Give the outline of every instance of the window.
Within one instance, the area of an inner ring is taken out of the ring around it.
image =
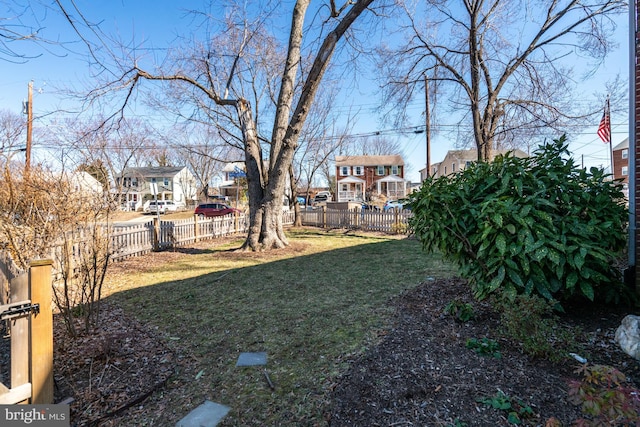
[[[383,176],[385,174],[385,170],[384,166],[377,166],[376,169],[376,175],[379,176]]]
[[[447,173],[447,168],[445,165],[444,170],[444,175],[448,174]]]
[[[397,165],[393,165],[395,166],[391,166],[391,174],[394,175],[399,175],[399,166]]]
[[[167,187],[169,186],[169,182],[170,182],[169,178],[164,178],[164,186]]]
[[[365,175],[364,174],[364,168],[361,166],[355,166],[354,169],[354,175],[359,176]]]
[[[137,178],[132,178],[131,181],[131,186],[133,187],[137,187],[138,185],[138,183]]]
[[[628,149],[623,149],[621,153],[622,160],[623,159],[627,159],[628,157]]]
[[[341,184],[341,190],[342,192],[346,192],[349,191],[349,187],[348,184]]]
[[[456,172],[456,164],[457,163],[453,162],[451,167],[452,173],[455,172]]]
[[[624,176],[628,175],[628,168],[627,166],[623,166],[621,169],[621,174]]]
[[[349,167],[347,166],[342,166],[340,169],[340,175],[343,176],[348,176],[349,174]]]
[[[466,161],[465,163],[465,167],[469,167],[472,163],[471,161]]]

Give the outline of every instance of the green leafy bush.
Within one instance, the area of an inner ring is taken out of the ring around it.
[[[476,297],[482,299],[498,290],[511,299],[518,294],[538,294],[549,300],[561,301],[576,297],[617,301],[625,292],[620,272],[612,263],[626,246],[626,226],[628,215],[620,181],[612,180],[598,168],[585,169],[577,167],[569,156],[565,136],[545,145],[523,160],[510,155],[498,156],[492,163],[475,163],[454,175],[425,180],[420,191],[413,194],[410,202],[414,214],[409,224],[426,251],[439,250],[445,257],[459,266],[461,275],[469,280]]]

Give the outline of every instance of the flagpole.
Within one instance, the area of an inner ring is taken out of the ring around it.
[[[612,179],[615,179],[614,167],[613,162],[613,149],[612,138],[611,123],[610,104],[610,100],[609,95],[607,95],[606,106],[607,114],[609,118],[608,123],[609,145],[610,168]]]
[[[611,131],[610,104],[610,98],[608,94],[607,96],[602,117],[599,125],[597,133],[601,140],[605,143],[609,143],[610,174],[613,178],[614,173],[613,162],[612,132]]]

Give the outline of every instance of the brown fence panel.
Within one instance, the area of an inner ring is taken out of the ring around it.
[[[0,309],[3,319],[7,319],[10,330],[11,348],[10,389],[0,382],[0,404],[30,403],[35,404],[48,404],[53,402],[53,326],[52,303],[52,260],[39,260],[31,261],[28,271],[15,275],[6,273],[13,268],[9,255],[1,254],[0,269],[3,277],[9,281],[10,295],[9,299]]]

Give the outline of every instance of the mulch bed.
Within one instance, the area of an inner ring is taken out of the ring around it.
[[[79,426],[90,425],[102,425],[143,401],[153,393],[163,388],[174,371],[174,358],[172,353],[154,333],[126,315],[117,307],[102,303],[99,327],[93,329],[88,333],[83,333],[74,339],[70,339],[60,316],[55,316],[54,337],[54,374],[56,403],[71,398],[70,408],[73,425]],[[78,331],[82,331],[83,326],[79,321],[76,325]]]
[[[333,403],[329,418],[331,426],[498,426],[514,425],[508,422],[508,411],[495,409],[478,401],[502,393],[512,398],[515,410],[519,410],[517,400],[534,413],[525,418],[522,425],[543,426],[550,417],[555,417],[566,427],[582,416],[581,409],[567,402],[568,380],[580,378],[574,371],[581,365],[577,361],[555,364],[545,360],[533,360],[518,350],[518,344],[500,338],[497,334],[499,319],[488,304],[474,301],[465,280],[457,279],[431,281],[397,299],[397,322],[377,346],[353,362],[349,370],[339,380],[331,399]],[[564,316],[560,321],[581,326],[584,335],[576,338],[583,344],[590,363],[611,365],[622,371],[636,387],[640,387],[640,365],[620,350],[614,341],[615,331],[628,309],[589,306],[572,312],[572,316]],[[467,339],[486,337],[496,340],[501,346],[501,359],[480,355],[465,347]],[[468,323],[461,323],[443,312],[444,305],[455,299],[473,304],[476,318]]]

